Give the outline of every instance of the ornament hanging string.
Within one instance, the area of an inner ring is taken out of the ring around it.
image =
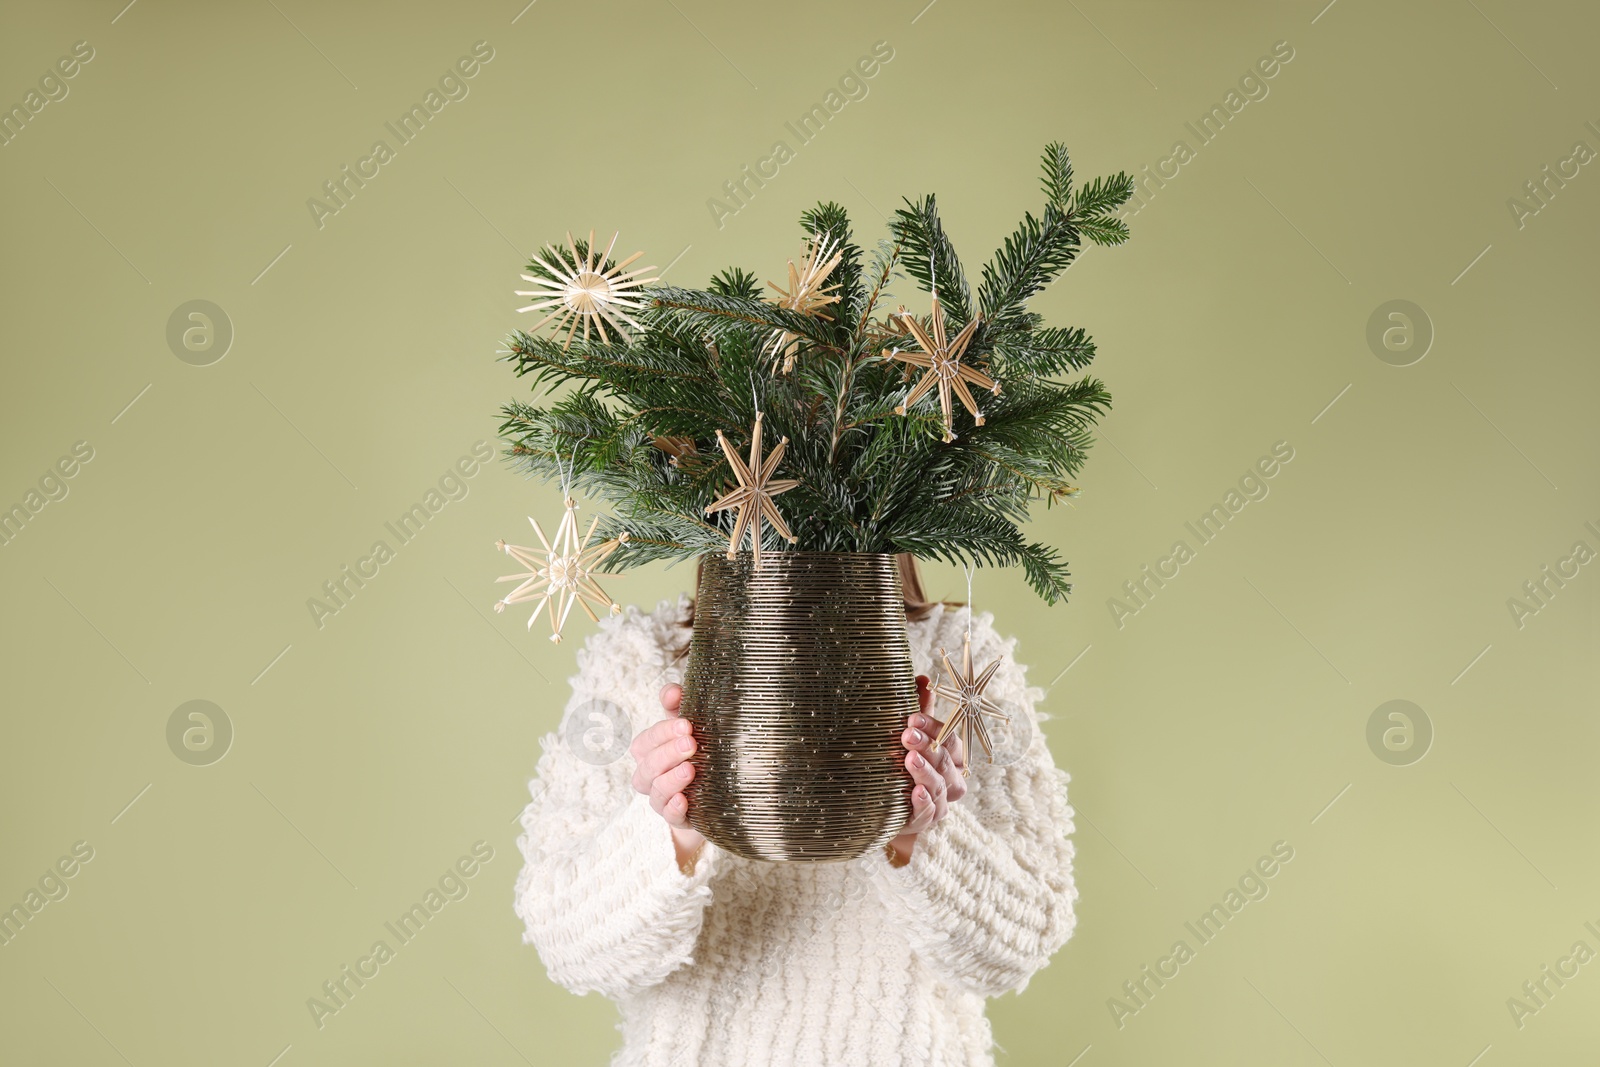
[[[561,489],[564,502],[571,498],[571,487],[575,478],[576,454],[581,445],[582,437],[574,442],[570,465],[563,470],[558,451],[554,456],[558,470],[558,481]]]
[[[973,564],[965,564],[964,568],[966,581],[966,600],[968,612],[966,623],[966,638],[969,644],[971,639],[973,610],[972,603],[972,585],[974,568]]]

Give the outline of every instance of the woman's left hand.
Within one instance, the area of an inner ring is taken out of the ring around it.
[[[900,740],[907,750],[905,765],[913,778],[912,812],[900,834],[889,843],[890,850],[897,857],[896,866],[908,862],[918,834],[937,824],[946,814],[950,805],[960,800],[967,790],[963,771],[965,758],[960,739],[952,734],[934,751],[931,745],[943,724],[931,715],[932,696],[928,677],[919,675],[916,680],[921,711],[910,717]]]

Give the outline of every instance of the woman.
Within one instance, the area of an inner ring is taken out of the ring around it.
[[[526,861],[516,886],[516,909],[553,980],[577,994],[597,991],[619,1002],[624,1040],[613,1067],[730,1067],[734,1065],[988,1065],[993,1063],[984,999],[1023,987],[1071,935],[1075,920],[1068,776],[1054,765],[1033,708],[1044,692],[1029,685],[986,614],[971,621],[973,662],[1004,659],[985,692],[1013,716],[1026,748],[991,763],[979,752],[963,777],[959,742],[930,749],[939,728],[927,687],[941,648],[958,660],[970,610],[925,600],[913,559],[900,557],[910,641],[922,705],[900,738],[913,784],[911,816],[887,848],[844,863],[752,862],[717,849],[689,826],[684,788],[692,779],[693,733],[677,714],[693,610],[687,596],[646,616],[634,609],[605,622],[580,653],[568,713],[599,701],[626,709],[634,738],[627,757],[597,765],[558,735],[546,736],[519,843]]]

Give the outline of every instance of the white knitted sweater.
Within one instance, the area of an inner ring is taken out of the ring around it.
[[[1034,710],[1043,690],[1030,686],[986,613],[973,621],[973,660],[978,665],[1005,656],[986,692],[1033,720],[1031,747],[1010,766],[974,759],[967,795],[916,842],[909,864],[895,869],[881,849],[848,863],[751,862],[707,845],[690,877],[679,871],[668,827],[630,783],[634,762],[625,749],[632,734],[665,717],[657,697],[663,684],[681,681],[689,637],[687,597],[647,615],[633,609],[605,621],[580,652],[567,714],[599,700],[624,708],[632,720],[612,762],[597,764],[574,753],[567,728],[545,737],[518,843],[526,862],[517,880],[515,908],[552,979],[575,993],[599,992],[619,1002],[624,1046],[612,1060],[614,1067],[988,1065],[993,1063],[984,998],[1023,988],[1070,936],[1075,922],[1068,776],[1054,765]],[[938,607],[928,619],[908,623],[915,669],[931,676],[941,646],[957,660],[969,612]]]

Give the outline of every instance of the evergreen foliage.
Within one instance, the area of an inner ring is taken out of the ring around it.
[[[1105,246],[1126,242],[1129,229],[1113,212],[1132,195],[1133,179],[1121,173],[1075,188],[1067,149],[1051,143],[1043,157],[1045,204],[1038,217],[1030,212],[983,269],[974,295],[931,195],[905,204],[889,223],[889,237],[869,252],[856,243],[844,208],[822,203],[799,220],[808,236],[837,241],[844,256],[824,284],[842,298],[818,316],[782,309],[765,298],[758,277],[734,266],[714,276],[703,290],[651,285],[636,331],[586,339],[512,333],[505,358],[551,401],[543,407],[515,400],[501,410],[508,455],[519,470],[549,478],[568,473],[577,492],[599,497],[613,508],[599,530],[603,536],[630,535],[604,569],[726,551],[734,514],[702,514],[733,478],[714,436],[719,429],[743,455],[759,402],[768,448],[784,435],[790,443],[776,476],[801,479],[778,503],[799,541],[790,547],[769,530],[762,551],[906,552],[950,562],[1023,567],[1030,585],[1051,604],[1070,591],[1067,566],[1052,546],[1026,540],[1019,528],[1035,499],[1051,504],[1077,492],[1071,481],[1086,460],[1096,421],[1109,409],[1111,397],[1098,378],[1055,379],[1085,370],[1096,346],[1082,328],[1048,327],[1026,304],[1075,260],[1085,240]],[[980,393],[984,425],[957,406],[954,441],[946,443],[936,393],[924,397],[903,416],[894,411],[909,389],[908,369],[884,353],[913,343],[891,316],[889,284],[908,275],[924,291],[937,290],[951,335],[982,313],[964,360],[1001,382],[1000,394]],[[774,374],[769,342],[779,330],[801,338],[793,371]],[[550,252],[574,268],[569,249]]]

